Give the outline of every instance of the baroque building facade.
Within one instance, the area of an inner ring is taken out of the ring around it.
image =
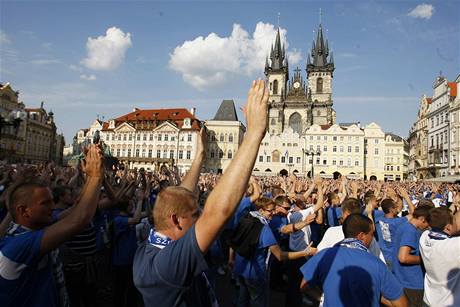
[[[181,174],[189,169],[194,158],[198,140],[201,123],[195,116],[195,108],[190,111],[184,108],[166,109],[140,109],[136,108],[131,112],[107,121],[96,119],[89,128],[79,130],[74,138],[74,154],[79,154],[83,146],[91,141],[98,130],[101,139],[108,147],[112,155],[130,168],[144,168],[148,170],[159,170],[163,166],[177,166]]]
[[[0,105],[2,121],[11,112],[22,112],[24,116],[19,123],[17,128],[1,123],[0,148],[0,159],[5,159],[9,162],[20,162],[32,164],[42,163],[52,161],[58,164],[62,164],[62,149],[64,145],[64,138],[56,132],[57,128],[54,121],[54,114],[45,110],[43,101],[39,108],[26,108],[23,102],[18,101],[19,92],[13,90],[10,84],[6,83],[5,85],[0,85]]]
[[[430,105],[433,99],[424,95],[421,99],[416,121],[413,124],[409,132],[408,142],[409,144],[409,155],[408,178],[413,180],[418,179],[424,179],[429,177],[428,174],[428,120],[427,116]]]

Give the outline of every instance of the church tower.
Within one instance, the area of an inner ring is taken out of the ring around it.
[[[306,68],[309,91],[308,95],[311,97],[312,106],[313,124],[317,124],[322,125],[327,124],[332,125],[335,121],[335,112],[332,107],[333,106],[332,95],[332,80],[335,67],[332,52],[329,52],[328,39],[324,40],[323,33],[322,24],[320,23],[318,28],[316,40],[312,43],[311,54],[307,54],[307,63]]]
[[[265,74],[268,80],[270,97],[269,98],[270,105],[269,118],[269,133],[274,134],[280,133],[282,130],[284,120],[283,111],[283,102],[286,95],[287,82],[289,78],[288,67],[288,62],[285,51],[285,46],[281,43],[280,32],[278,27],[275,43],[271,48],[270,57],[270,62],[267,57],[265,65]]]

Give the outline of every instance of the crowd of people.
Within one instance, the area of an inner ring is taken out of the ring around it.
[[[216,306],[226,304],[240,306],[270,306],[270,291],[284,293],[286,306],[460,306],[460,237],[456,236],[460,229],[460,189],[459,185],[418,181],[390,182],[338,179],[309,178],[300,176],[251,176],[260,143],[266,131],[268,94],[264,81],[256,80],[250,87],[247,104],[243,109],[247,124],[247,131],[239,150],[224,174],[201,173],[206,151],[206,131],[201,129],[194,161],[186,174],[179,174],[176,168],[153,171],[126,168],[122,165],[105,168],[100,144],[93,144],[86,149],[83,159],[74,167],[61,167],[49,163],[42,165],[0,164],[0,306]],[[224,278],[231,279],[235,288],[232,302],[225,302],[215,286]]]

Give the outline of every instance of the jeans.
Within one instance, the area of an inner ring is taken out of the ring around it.
[[[268,299],[269,294],[268,287],[268,282],[259,280],[249,279],[239,276],[238,279],[239,288],[239,292],[237,306],[240,307],[249,307],[247,306],[256,307],[268,307]]]

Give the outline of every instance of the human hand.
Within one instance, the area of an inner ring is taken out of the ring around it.
[[[268,117],[268,103],[269,93],[263,80],[256,80],[253,81],[248,93],[248,97],[246,105],[242,109],[243,112],[246,119],[248,130],[247,128],[247,133],[253,133],[257,136],[261,138],[264,136],[266,130]]]
[[[316,216],[317,215],[313,213],[308,215],[302,220],[307,224],[308,225],[315,221]]]
[[[312,256],[316,254],[317,252],[317,248],[312,247],[313,242],[310,242],[310,243],[304,251],[305,253],[305,257]]]
[[[102,154],[100,148],[96,145],[91,145],[87,148],[87,152],[85,153],[85,157],[82,161],[81,167],[83,172],[89,177],[101,178],[104,176],[103,165],[103,161]]]
[[[207,133],[204,127],[203,126],[200,130],[198,139],[197,144],[197,155],[201,155],[202,158],[205,158],[206,152],[207,137]]]

